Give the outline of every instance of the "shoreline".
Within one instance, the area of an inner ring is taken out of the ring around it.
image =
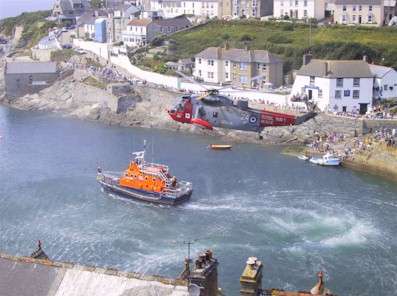
[[[256,144],[265,147],[277,147],[281,148],[280,154],[293,157],[296,157],[300,155],[310,153],[307,147],[303,144],[291,143],[267,143],[262,140],[259,140],[254,136],[249,139],[247,138],[237,138],[239,135],[234,135],[235,137],[231,138],[227,138],[227,136],[212,132],[208,132],[201,130],[195,130],[183,128],[179,128],[175,129],[174,127],[166,126],[158,126],[160,125],[151,126],[136,124],[138,125],[123,124],[123,122],[116,122],[102,118],[95,119],[89,118],[83,118],[60,112],[22,108],[2,101],[0,105],[4,107],[29,112],[42,112],[46,114],[50,114],[64,118],[72,118],[78,120],[93,122],[97,122],[111,126],[129,127],[133,128],[154,129],[162,131],[181,133],[187,135],[193,135],[207,136],[215,139],[219,136],[221,140],[225,139],[226,142],[232,144]],[[342,167],[355,171],[366,173],[372,176],[380,177],[389,181],[397,181],[397,169],[395,170],[377,166],[370,162],[354,159],[356,160],[343,160]]]
[[[384,162],[383,160],[383,165],[380,165],[381,161],[379,159],[370,160],[374,154],[378,154],[380,148],[383,150],[382,144],[378,144],[372,153],[368,153],[368,156],[361,153],[357,154],[354,159],[346,159],[342,161],[341,167],[352,170],[358,172],[366,173],[372,176],[379,177],[386,180],[391,181],[397,181],[397,167]],[[281,150],[281,154],[293,157],[297,157],[301,155],[310,155],[311,153],[307,147],[302,145],[292,145]]]
[[[262,140],[257,133],[222,129],[217,129],[210,131],[201,129],[191,125],[178,123],[171,120],[166,110],[175,104],[180,94],[164,89],[133,85],[127,94],[132,104],[122,112],[118,112],[118,106],[120,98],[107,90],[85,84],[84,79],[88,74],[84,71],[76,71],[73,75],[58,80],[52,85],[38,93],[30,94],[14,99],[9,99],[4,96],[0,99],[0,104],[10,108],[28,111],[39,111],[56,114],[62,117],[70,118],[126,127],[154,128],[158,130],[162,130],[194,135],[208,136],[214,139],[214,144],[226,144],[247,143],[260,145],[264,147],[278,147],[282,148],[281,154],[296,156],[303,153],[307,150],[305,144],[312,143],[317,133],[326,134],[338,133],[345,135],[347,139],[352,139],[357,130],[362,131],[362,123],[354,119],[343,118],[320,114],[314,118],[298,126],[280,127],[266,127],[260,135]],[[363,158],[355,159],[346,163],[345,167],[358,171],[362,171],[393,180],[397,180],[397,162],[394,168],[389,168],[389,164],[385,161],[383,168],[377,165],[377,160],[373,161]],[[382,151],[383,155],[378,160],[389,159],[388,155]],[[4,82],[3,77],[0,77],[0,82]]]

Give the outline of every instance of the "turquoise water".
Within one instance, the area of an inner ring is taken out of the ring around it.
[[[339,295],[394,295],[397,288],[397,185],[372,176],[343,169],[317,167],[293,157],[281,156],[278,149],[246,144],[234,145],[233,150],[226,152],[209,151],[206,147],[215,139],[162,131],[107,126],[102,124],[61,118],[51,115],[0,108],[0,250],[13,254],[26,255],[34,249],[36,240],[41,239],[48,255],[55,260],[79,262],[83,264],[107,266],[144,273],[176,276],[181,271],[187,251],[182,241],[198,239],[193,245],[193,254],[211,246],[220,262],[220,286],[230,295],[238,295],[239,278],[247,256],[256,256],[264,262],[264,286],[298,290],[309,289],[314,285],[316,272],[322,270],[326,272],[328,288]],[[147,158],[168,165],[176,176],[193,182],[194,192],[190,202],[178,207],[161,207],[123,200],[104,194],[94,180],[98,164],[105,169],[118,170],[125,168],[131,151],[140,149],[145,138],[148,143]]]

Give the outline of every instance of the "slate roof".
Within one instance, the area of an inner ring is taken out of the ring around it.
[[[196,58],[212,59],[216,59],[229,60],[235,62],[243,62],[248,63],[252,62],[263,63],[269,63],[271,64],[282,63],[281,59],[265,50],[250,50],[233,48],[229,49],[218,47],[210,47],[195,55]]]
[[[135,19],[131,20],[128,24],[128,25],[133,26],[145,26],[145,27],[151,23],[153,21],[150,19]]]
[[[6,67],[6,74],[15,74],[46,73],[56,73],[57,71],[57,64],[54,62],[7,62]]]
[[[153,20],[153,22],[161,26],[171,26],[181,28],[191,27],[191,22],[189,21],[187,17],[183,16],[179,16],[174,18],[160,19]]]
[[[382,78],[383,77],[388,73],[392,71],[396,71],[393,68],[384,66],[370,64],[369,66],[372,73],[372,74],[378,78]]]
[[[55,49],[61,49],[61,47],[56,37],[54,36],[46,36],[41,39],[40,40],[36,46],[36,48]]]
[[[69,263],[56,262],[47,260],[34,259],[29,257],[16,257],[0,253],[0,292],[1,296],[74,296],[102,295],[111,296],[149,296],[153,295],[172,296],[188,296],[188,293],[185,281],[168,279],[155,276],[145,276],[134,273],[122,272],[112,269],[107,269],[92,267],[82,266]]]
[[[313,59],[309,64],[303,66],[297,71],[297,75],[308,76],[322,77],[331,78],[370,78],[374,76],[370,70],[368,63],[362,60],[317,60]]]

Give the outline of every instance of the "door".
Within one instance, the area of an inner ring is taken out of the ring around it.
[[[347,112],[347,107],[345,106],[342,107],[342,112]]]
[[[312,90],[308,90],[308,99],[311,100],[312,100],[313,92]]]
[[[368,104],[360,104],[360,114],[363,115],[367,113],[368,109]]]
[[[360,15],[358,19],[359,20],[359,24],[363,23],[362,22],[362,16]]]

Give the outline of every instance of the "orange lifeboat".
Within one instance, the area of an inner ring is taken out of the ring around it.
[[[164,165],[146,162],[144,158],[145,151],[132,153],[134,157],[127,169],[119,175],[109,172],[104,172],[100,169],[98,169],[97,177],[98,181],[105,190],[113,192],[126,197],[154,203],[174,205],[186,200],[191,196],[192,191],[192,187],[190,182],[176,180],[176,177],[171,175],[168,167]]]

